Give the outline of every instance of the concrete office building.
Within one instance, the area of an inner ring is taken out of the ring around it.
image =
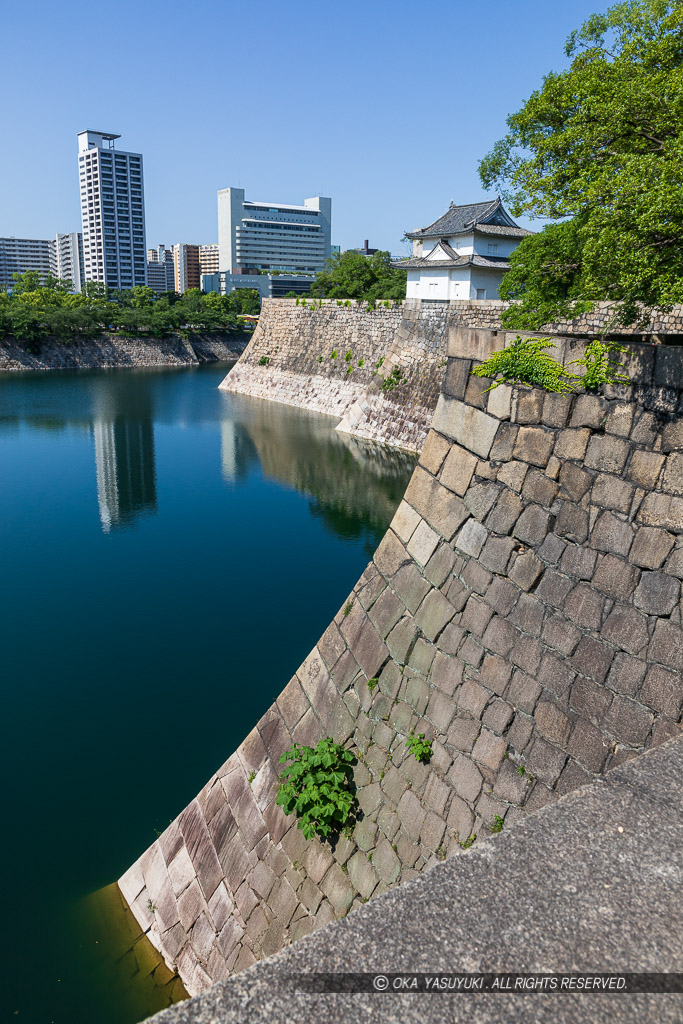
[[[313,276],[278,274],[263,274],[259,275],[233,274],[221,271],[217,273],[201,275],[201,288],[205,292],[215,291],[223,295],[229,294],[237,289],[253,289],[259,292],[261,298],[284,297],[290,292],[307,295],[314,280]]]
[[[245,200],[245,190],[237,188],[227,188],[218,191],[218,225],[219,271],[234,274],[252,274],[256,271],[277,271],[292,274],[317,274],[323,270],[331,249],[331,198],[318,197],[306,199],[303,206],[271,202],[254,202]]]
[[[29,239],[8,237],[0,239],[0,288],[5,289],[12,286],[14,273],[20,274],[29,271],[37,271],[43,280],[49,276],[55,274],[54,241],[49,239]]]
[[[126,289],[147,283],[143,169],[142,155],[116,150],[114,144],[118,134],[88,130],[78,133],[78,160],[83,239],[84,268],[86,280],[98,281],[110,287]]]

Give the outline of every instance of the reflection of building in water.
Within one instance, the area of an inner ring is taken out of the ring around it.
[[[221,451],[222,475],[225,482],[230,483],[246,478],[250,464],[257,461],[258,457],[252,441],[244,429],[242,424],[231,419],[223,419],[221,423]]]
[[[98,502],[103,531],[108,532],[113,528],[130,523],[135,516],[145,510],[156,510],[156,480],[153,424],[151,419],[130,420],[118,415],[112,422],[97,418],[93,424],[95,447]]]

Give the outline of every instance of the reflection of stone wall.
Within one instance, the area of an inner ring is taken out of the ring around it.
[[[633,346],[628,357],[634,386],[609,390],[608,399],[504,387],[491,391],[468,371],[499,344],[492,331],[453,331],[442,393],[421,458],[395,518],[351,596],[272,707],[181,815],[120,881],[122,891],[149,937],[193,994],[454,854],[474,835],[486,835],[496,816],[510,822],[674,734],[681,714],[683,533],[683,349]],[[361,815],[351,837],[330,845],[307,840],[276,804],[280,755],[294,741],[313,744],[325,734],[349,745],[360,757],[355,772]],[[416,763],[404,746],[411,728],[432,738],[435,753],[429,765]],[[559,341],[565,359],[576,357],[575,341]],[[366,681],[375,676],[380,685],[371,693]]]

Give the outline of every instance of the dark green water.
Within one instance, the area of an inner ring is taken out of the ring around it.
[[[31,1024],[132,1024],[164,1003],[143,989],[129,955],[113,970],[122,949],[117,919],[85,897],[115,880],[198,791],[271,703],[343,602],[388,524],[413,469],[413,458],[343,438],[328,418],[217,391],[226,365],[193,369],[5,375],[0,381],[0,635],[2,647],[2,779],[5,798],[2,843],[4,982],[0,1018]]]

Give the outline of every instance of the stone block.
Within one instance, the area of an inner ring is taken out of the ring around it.
[[[580,631],[573,626],[571,622],[561,615],[557,614],[549,616],[543,629],[542,638],[544,643],[566,657],[573,653],[581,637]]]
[[[365,899],[369,898],[379,883],[379,878],[372,864],[363,852],[359,851],[350,858],[347,865],[348,871],[348,876],[352,884],[361,895]]]
[[[613,475],[601,473],[596,477],[591,494],[591,503],[601,507],[625,513],[629,513],[634,494],[634,486],[622,479]]]
[[[452,695],[456,687],[461,681],[463,668],[462,663],[457,659],[450,657],[439,649],[431,666],[430,679],[432,683],[448,695]]]
[[[486,709],[482,718],[482,724],[495,733],[502,735],[512,719],[514,712],[513,706],[501,699],[495,699]]]
[[[546,393],[544,399],[542,419],[544,424],[550,427],[561,428],[565,426],[570,412],[573,399],[572,395],[565,395],[550,393]]]
[[[501,574],[505,573],[510,560],[511,555],[515,547],[515,543],[513,539],[509,537],[501,537],[489,536],[479,556],[479,563],[487,569],[489,569],[493,572]]]
[[[601,427],[606,416],[607,404],[602,398],[596,396],[586,395],[582,395],[577,398],[570,422],[572,427],[586,426],[596,429]]]
[[[434,476],[437,476],[450,449],[450,443],[434,430],[430,430],[425,441],[419,460],[421,466]]]
[[[589,516],[587,510],[572,502],[562,501],[554,528],[557,535],[579,543],[585,542],[588,536],[589,528]]]
[[[510,416],[512,392],[512,388],[507,385],[500,384],[490,391],[488,397],[487,410],[489,414],[494,416],[500,420],[508,420]]]
[[[536,730],[543,738],[556,745],[564,746],[568,740],[571,724],[569,717],[560,709],[556,703],[540,699],[535,710]]]
[[[569,705],[578,715],[591,721],[597,726],[602,719],[612,702],[613,694],[604,686],[598,684],[584,677],[577,677],[572,687],[569,701]]]
[[[545,467],[552,453],[555,441],[555,434],[541,427],[521,427],[513,451],[515,457],[533,465]]]
[[[474,823],[474,814],[466,802],[457,796],[453,798],[450,808],[447,821],[449,827],[453,829],[459,840],[463,842],[471,835]]]
[[[665,460],[664,456],[656,452],[639,450],[635,450],[632,455],[627,474],[638,486],[646,490],[651,490],[655,487]]]
[[[535,469],[531,469],[526,476],[522,491],[525,500],[531,502],[535,502],[548,508],[553,504],[558,490],[558,484],[552,479],[540,471]]]
[[[647,619],[632,607],[627,605],[617,604],[612,609],[603,625],[601,633],[602,637],[610,643],[623,648],[627,652],[635,655],[647,645],[648,641]]]
[[[639,698],[642,703],[676,721],[679,719],[683,702],[683,680],[680,674],[670,671],[659,666],[652,666],[649,670]]]
[[[665,492],[676,495],[683,495],[683,454],[677,452],[668,455],[663,475],[661,487]]]
[[[355,897],[354,889],[346,874],[338,863],[334,862],[330,868],[321,885],[322,890],[329,901],[337,917],[343,917],[348,913]]]
[[[506,462],[511,459],[516,439],[520,428],[516,425],[509,423],[501,423],[490,453],[490,459],[495,462]]]
[[[579,579],[586,580],[591,579],[594,572],[597,559],[597,552],[580,545],[568,544],[561,558],[560,565],[562,572]]]
[[[568,659],[558,659],[555,655],[548,653],[543,658],[538,673],[538,682],[549,691],[559,697],[563,697],[568,693],[576,674]]]
[[[431,695],[425,712],[425,716],[434,726],[437,734],[445,735],[456,710],[456,708],[452,698],[438,690],[434,690]]]
[[[458,446],[453,444],[445,461],[440,477],[440,482],[450,490],[461,496],[466,493],[477,465],[477,458],[469,452]]]
[[[442,394],[439,398],[432,422],[432,428],[455,441],[482,458],[488,458],[499,424],[498,420],[477,409]]]
[[[679,533],[683,531],[683,499],[658,492],[654,492],[646,495],[638,512],[637,519],[644,524],[671,530]]]
[[[391,523],[391,528],[402,541],[407,544],[415,529],[421,521],[420,515],[406,502],[402,501],[397,510]]]
[[[526,544],[533,547],[540,546],[550,527],[550,513],[539,505],[527,505],[515,525],[513,531],[513,535]]]
[[[533,637],[527,636],[519,636],[509,656],[511,662],[526,672],[532,675],[537,671],[541,660],[541,647],[537,640]]]
[[[392,588],[411,614],[415,613],[426,595],[432,588],[431,584],[424,578],[415,564],[411,563],[402,567],[395,576],[392,582]]]
[[[564,795],[580,787],[591,783],[593,780],[592,776],[572,760],[569,760],[564,769],[557,784],[557,791],[560,795]]]
[[[574,583],[570,579],[555,570],[550,568],[546,568],[542,578],[535,591],[537,597],[548,605],[553,608],[561,608],[567,596],[572,589]]]
[[[512,672],[512,667],[505,659],[493,654],[486,654],[479,672],[479,679],[482,684],[490,690],[499,695],[504,694]]]
[[[527,768],[540,781],[552,786],[558,779],[567,759],[566,754],[561,750],[540,738],[535,738],[527,756]]]
[[[528,745],[534,730],[534,720],[525,714],[521,713],[516,713],[512,723],[508,730],[507,737],[509,748],[518,753],[523,753]]]
[[[401,869],[401,864],[398,857],[391,844],[386,838],[382,838],[379,842],[376,850],[374,851],[372,865],[378,875],[380,880],[384,885],[391,886],[395,884],[399,877]]]
[[[448,745],[456,750],[469,753],[472,749],[475,741],[480,729],[480,721],[458,715],[451,723],[447,738]]]
[[[634,530],[630,523],[619,518],[611,512],[604,512],[598,518],[591,536],[591,546],[600,551],[605,551],[624,556],[628,555],[634,536]]]
[[[388,635],[404,613],[404,605],[390,588],[386,588],[371,608],[368,614],[379,634],[383,639]]]
[[[443,391],[448,395],[459,400],[464,398],[467,386],[471,378],[470,376],[471,360],[467,359],[453,358],[449,358],[443,384]]]
[[[638,570],[627,563],[611,554],[605,554],[599,562],[593,580],[593,586],[618,600],[626,601],[635,590],[640,574]]]
[[[289,924],[299,903],[299,899],[287,879],[282,876],[276,883],[268,899],[268,905],[285,929]]]
[[[449,578],[454,566],[455,558],[455,554],[449,545],[442,543],[436,550],[425,567],[424,572],[425,577],[436,587],[441,587]]]
[[[611,408],[607,416],[605,427],[606,432],[610,434],[615,434],[621,437],[627,438],[630,434],[635,410],[633,403],[628,402],[626,403],[617,403]]]
[[[467,563],[461,574],[462,580],[470,590],[482,596],[485,594],[492,581],[492,574],[479,563],[481,562],[472,558]]]
[[[680,673],[683,672],[683,631],[680,626],[670,621],[660,620],[656,622],[654,634],[648,650],[648,660],[659,663]]]
[[[673,551],[664,568],[664,571],[680,579],[683,579],[683,544]]]
[[[583,585],[578,585],[569,594],[564,605],[565,612],[571,621],[584,628],[597,630],[601,627],[604,599],[599,594]]]
[[[567,429],[560,432],[557,436],[554,448],[554,455],[561,460],[574,460],[578,461],[583,460],[590,437],[590,430],[586,428],[578,429]]]
[[[422,638],[418,638],[409,659],[409,666],[421,675],[426,677],[429,673],[430,667],[436,653],[436,647]]]
[[[482,639],[482,645],[487,649],[498,655],[504,656],[508,655],[519,635],[514,626],[505,619],[495,614],[487,626]]]
[[[610,473],[622,474],[630,450],[629,445],[626,441],[611,435],[593,435],[589,442],[584,461],[586,467]]]
[[[404,497],[446,540],[450,540],[458,528],[469,515],[462,500],[442,485],[419,466],[414,471]],[[374,561],[385,577],[390,578],[386,570],[377,559],[377,552]],[[397,562],[391,570],[392,575],[401,563]],[[395,563],[399,553],[395,550],[392,559]],[[404,558],[408,558],[404,548]]]
[[[528,714],[532,714],[542,691],[542,687],[536,679],[518,669],[514,671],[506,696],[508,701],[516,708]]]
[[[525,593],[521,594],[515,607],[510,614],[509,618],[511,622],[525,632],[534,636],[540,636],[544,613],[544,608],[541,602],[534,596]]]
[[[521,424],[537,424],[541,422],[543,411],[544,392],[538,388],[530,391],[521,391],[518,396],[516,409],[514,417],[515,421]]]
[[[481,790],[483,780],[481,772],[468,756],[460,753],[448,773],[448,779],[454,787],[457,796],[471,804],[476,799]]]
[[[467,636],[458,653],[458,658],[466,665],[476,668],[480,665],[485,653],[480,645],[472,636]]]
[[[604,682],[606,678],[611,665],[614,652],[609,646],[589,636],[583,636],[571,661],[574,668],[581,674],[600,683]]]
[[[524,507],[522,500],[513,491],[506,489],[501,492],[495,506],[488,516],[487,521],[487,526],[489,530],[499,534],[508,534],[511,530],[522,512]]]
[[[530,789],[530,783],[527,776],[518,774],[515,764],[507,758],[501,765],[500,770],[494,786],[493,796],[506,802],[519,805],[523,804]]]
[[[517,556],[509,571],[509,577],[515,583],[524,591],[530,590],[544,571],[544,563],[535,555],[533,551],[529,550]]]
[[[570,499],[577,502],[580,501],[592,485],[594,477],[583,469],[572,463],[566,463],[560,468],[559,481],[563,493],[567,495]]]
[[[485,594],[485,601],[496,613],[502,616],[507,616],[514,606],[520,594],[519,589],[510,581],[500,577],[496,577],[491,584]]]
[[[665,425],[662,434],[662,450],[665,454],[671,451],[683,449],[683,420],[679,419],[671,421]]]
[[[398,805],[397,812],[401,821],[403,828],[416,843],[419,839],[421,830],[426,814],[425,808],[423,807],[418,798],[412,790],[406,790],[401,797]]]
[[[466,554],[477,557],[489,535],[488,531],[482,524],[471,518],[467,521],[458,534],[454,542],[454,546],[459,550]]]
[[[525,477],[529,468],[525,463],[514,460],[510,462],[503,464],[498,471],[497,478],[498,482],[518,493],[521,492]]]
[[[481,522],[495,501],[500,492],[500,488],[496,483],[478,483],[470,486],[464,499],[465,506],[473,517]]]
[[[639,704],[627,697],[618,695],[614,700],[604,719],[603,725],[608,733],[620,742],[626,743],[632,746],[642,746],[651,732],[653,716]]]
[[[637,608],[648,614],[659,615],[669,615],[677,605],[681,589],[679,581],[666,573],[644,571],[634,594],[634,602]]]
[[[431,809],[426,815],[422,830],[420,839],[422,844],[425,848],[433,853],[440,847],[446,827],[445,821]]]
[[[650,527],[639,527],[635,539],[629,553],[629,560],[634,564],[649,569],[658,569],[664,562],[674,545],[674,537],[666,531]]]
[[[477,595],[472,595],[469,599],[460,619],[460,626],[466,631],[474,634],[478,637],[482,636],[493,613],[491,608],[481,599]]]
[[[469,714],[474,718],[480,718],[484,708],[490,699],[490,693],[476,682],[474,679],[466,679],[458,691],[456,701],[459,712],[463,711]]]
[[[631,438],[634,442],[652,447],[657,439],[658,433],[657,422],[652,412],[644,412],[637,421],[634,426],[631,433]]]
[[[439,543],[440,539],[439,534],[430,527],[424,520],[420,520],[414,531],[410,540],[407,546],[407,551],[415,560],[420,566],[425,566],[431,557]]]
[[[410,559],[405,548],[398,538],[391,530],[387,531],[375,552],[373,560],[382,575],[387,579],[391,579],[402,565]],[[411,481],[415,479],[415,475],[420,471],[418,466]]]
[[[579,718],[575,723],[567,748],[570,755],[586,769],[591,772],[597,773],[603,770],[609,751],[609,745],[598,728],[585,719]]]
[[[645,675],[647,668],[646,662],[619,651],[615,656],[606,685],[612,690],[631,696],[635,695]]]

